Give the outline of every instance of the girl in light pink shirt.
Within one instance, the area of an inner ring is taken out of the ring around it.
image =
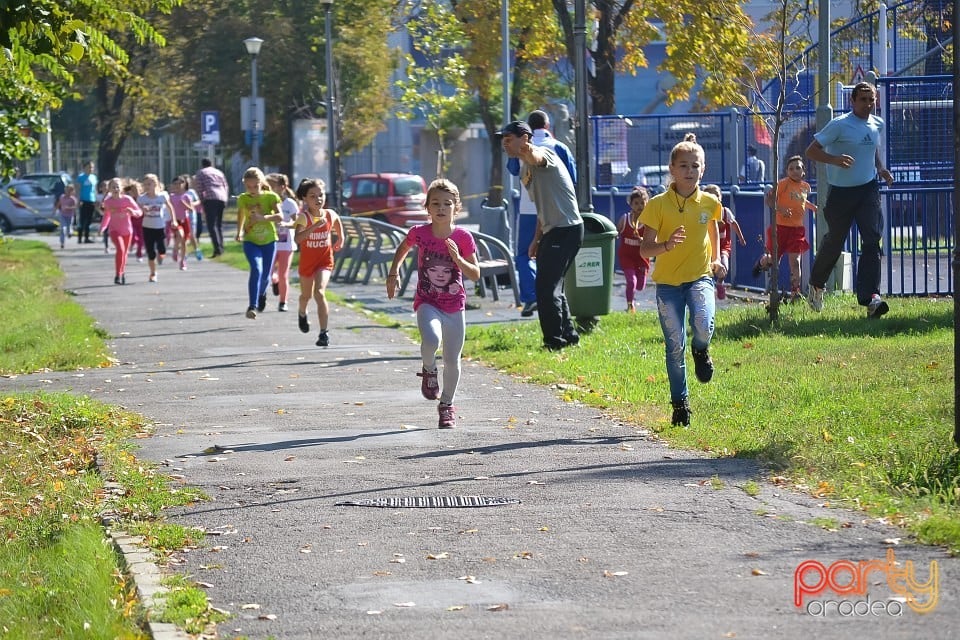
[[[125,269],[128,250],[133,232],[131,218],[142,216],[142,210],[136,201],[128,195],[121,193],[121,183],[117,177],[108,182],[107,193],[102,202],[103,217],[100,227],[100,234],[107,230],[116,250],[115,261],[115,274],[114,284],[125,284]]]
[[[186,246],[188,241],[192,243],[194,254],[197,249],[196,241],[193,236],[191,220],[195,210],[195,204],[193,199],[187,191],[189,185],[183,176],[179,176],[171,182],[170,201],[172,205],[174,217],[178,225],[178,230],[173,233],[174,247],[174,259],[179,261],[180,270],[186,270]]]
[[[72,237],[72,230],[75,216],[79,203],[75,193],[75,186],[71,184],[66,186],[64,192],[57,200],[55,206],[55,212],[59,213],[60,231],[60,249],[64,248],[66,239]]]

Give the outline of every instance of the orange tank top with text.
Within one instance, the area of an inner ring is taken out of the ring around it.
[[[331,271],[334,267],[334,257],[331,234],[335,212],[326,208],[322,213],[324,220],[322,224],[312,230],[306,238],[299,244],[300,256],[298,272],[301,276],[313,276],[317,271],[325,269]],[[298,228],[305,228],[313,224],[316,219],[305,209],[300,220],[296,223]]]

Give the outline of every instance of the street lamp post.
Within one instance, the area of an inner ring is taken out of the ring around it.
[[[259,133],[262,126],[258,119],[257,72],[257,59],[263,42],[262,38],[252,37],[244,40],[244,44],[248,53],[251,57],[251,100],[250,113],[251,151],[252,165],[258,167],[260,163],[259,156]]]
[[[327,198],[328,206],[339,210],[339,189],[338,185],[339,171],[337,153],[336,105],[334,87],[333,40],[332,29],[332,13],[334,0],[319,0],[325,7],[325,47],[326,69],[326,102],[329,178],[327,185]]]
[[[586,41],[585,0],[576,0],[573,32],[575,57],[575,97],[577,120],[575,157],[578,168],[578,179],[575,188],[580,211],[593,212],[591,192],[589,135],[590,127],[587,98],[588,89],[586,65],[587,46]]]

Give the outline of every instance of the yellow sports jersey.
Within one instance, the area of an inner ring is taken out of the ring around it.
[[[712,252],[709,231],[711,225],[716,226],[722,215],[722,204],[713,196],[698,189],[695,193],[685,199],[679,196],[671,185],[667,191],[652,198],[641,213],[639,221],[655,232],[657,242],[666,242],[678,227],[684,226],[687,238],[671,250],[656,256],[652,279],[655,283],[675,286],[695,281],[703,277],[712,275],[710,267]]]

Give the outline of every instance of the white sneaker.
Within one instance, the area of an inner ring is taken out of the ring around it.
[[[874,294],[867,308],[867,318],[878,318],[889,312],[889,306],[878,294]]]
[[[811,284],[809,287],[807,300],[811,309],[816,312],[821,312],[823,307],[824,289],[815,286]]]

